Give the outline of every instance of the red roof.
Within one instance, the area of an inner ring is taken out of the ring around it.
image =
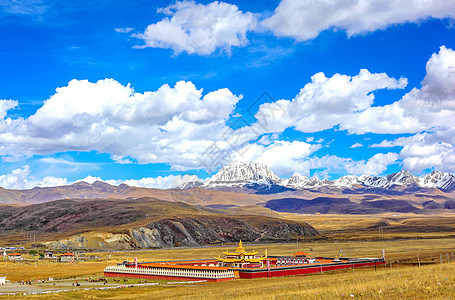
[[[10,253],[12,254],[8,254],[8,256],[21,256],[21,254],[19,253]]]
[[[60,256],[75,256],[73,255],[75,254],[71,253],[67,252],[69,253],[65,253]]]
[[[297,251],[299,252],[293,253],[293,255],[298,256],[304,256],[302,255],[308,256],[309,254],[302,251]]]

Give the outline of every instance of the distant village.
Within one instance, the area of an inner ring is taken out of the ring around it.
[[[22,262],[34,262],[37,260],[46,260],[57,263],[73,263],[81,261],[96,261],[100,260],[99,256],[89,255],[79,252],[74,252],[67,251],[63,252],[53,251],[45,251],[41,252],[35,249],[26,249],[23,247],[15,248],[17,247],[0,247],[1,257],[3,261]]]

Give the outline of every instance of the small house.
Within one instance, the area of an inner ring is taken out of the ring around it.
[[[20,253],[12,253],[8,254],[8,260],[14,261],[19,260],[23,260],[23,259]]]
[[[53,259],[57,257],[51,252],[45,252],[43,258],[46,259]]]
[[[0,285],[5,285],[6,283],[6,277],[0,277]]]
[[[76,261],[75,260],[75,254],[68,252],[67,253],[61,254],[60,258],[60,262],[65,262],[67,263]]]

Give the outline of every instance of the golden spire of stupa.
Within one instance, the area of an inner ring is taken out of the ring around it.
[[[242,241],[240,239],[238,246],[236,250],[236,252],[240,253],[244,253],[245,251],[245,249],[244,249]]]

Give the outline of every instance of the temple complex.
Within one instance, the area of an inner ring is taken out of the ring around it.
[[[246,279],[300,275],[315,273],[320,273],[342,269],[365,267],[375,267],[386,264],[385,258],[358,258],[336,257],[312,257],[307,253],[299,251],[289,256],[268,256],[265,249],[265,255],[258,255],[258,251],[247,251],[243,246],[241,240],[234,252],[224,251],[224,257],[219,256],[213,259],[202,259],[169,261],[137,262],[126,262],[113,266],[107,266],[104,271],[105,277],[131,277],[148,279],[171,280],[190,280],[209,281],[213,282],[238,279]]]
[[[242,240],[240,240],[237,248],[234,253],[229,251],[223,252],[226,256],[223,258],[219,257],[215,259],[218,261],[218,266],[223,267],[235,267],[239,268],[248,267],[264,267],[264,262],[267,258],[267,251],[265,256],[257,256],[257,251],[247,252],[243,246]]]

